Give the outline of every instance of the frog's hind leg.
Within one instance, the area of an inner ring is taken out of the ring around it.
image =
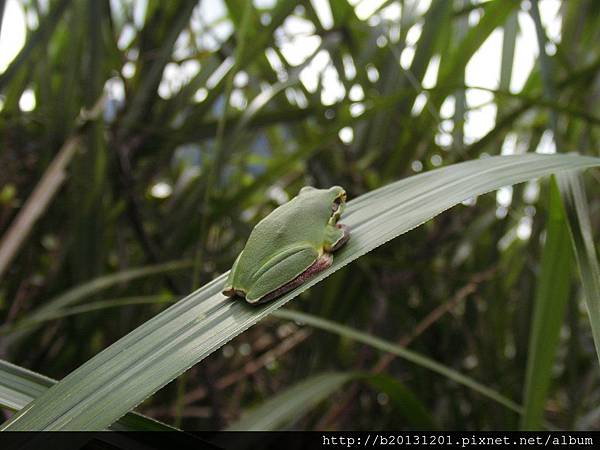
[[[333,261],[333,257],[330,253],[325,253],[317,259],[311,266],[291,281],[272,292],[259,299],[256,303],[264,303],[276,298],[292,290],[304,283],[315,275],[331,266]]]
[[[262,296],[257,292],[253,292],[252,288],[246,298],[248,302],[256,304],[267,302],[280,296],[292,290],[302,284],[313,276],[331,266],[333,259],[332,255],[327,252],[316,258],[312,257],[313,262],[310,265],[294,278],[273,290],[266,292]],[[315,251],[311,249],[315,254],[317,256]]]

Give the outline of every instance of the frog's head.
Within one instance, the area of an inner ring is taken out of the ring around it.
[[[339,186],[334,186],[328,189],[319,189],[309,186],[301,188],[299,195],[305,195],[316,196],[319,200],[317,201],[331,205],[331,214],[328,223],[335,225],[338,221],[344,209],[347,195],[344,189]]]
[[[345,207],[346,198],[347,196],[345,191],[342,187],[338,186],[333,186],[327,191],[330,193],[332,200],[332,214],[329,223],[335,225],[338,221]]]

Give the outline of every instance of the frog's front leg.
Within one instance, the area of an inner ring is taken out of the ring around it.
[[[350,236],[349,230],[347,226],[339,223],[335,225],[327,225],[325,236],[325,241],[323,245],[324,250],[329,253],[333,253],[343,246],[348,240]]]

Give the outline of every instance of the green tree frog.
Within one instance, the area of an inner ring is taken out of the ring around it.
[[[334,186],[328,189],[318,189],[311,187],[303,187],[297,196],[288,202],[280,206],[258,223],[252,231],[244,248],[237,258],[226,281],[223,294],[229,297],[241,297],[251,304],[265,303],[295,288],[319,272],[331,266],[333,259],[332,253],[345,244],[349,238],[348,228],[338,222],[345,206],[346,192],[342,187]]]

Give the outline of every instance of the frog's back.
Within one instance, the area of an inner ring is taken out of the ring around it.
[[[331,204],[323,200],[323,195],[308,195],[304,194],[296,197],[289,202],[279,207],[257,224],[250,235],[245,247],[240,256],[238,266],[245,267],[254,267],[253,271],[242,274],[235,274],[234,281],[236,287],[245,288],[251,283],[253,275],[273,257],[292,247],[304,245],[319,249],[323,242],[325,234],[325,227],[331,215]]]

